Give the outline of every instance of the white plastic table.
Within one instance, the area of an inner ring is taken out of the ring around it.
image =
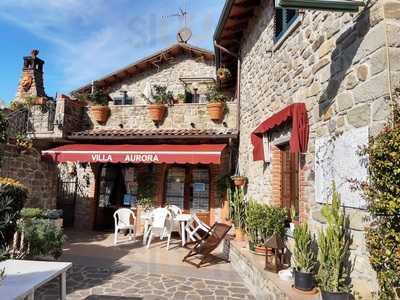
[[[186,226],[185,226],[187,222],[189,222],[192,218],[191,214],[178,214],[174,219],[174,220],[179,222],[181,226],[181,233],[182,243],[182,247],[185,245],[186,241]]]
[[[27,297],[28,300],[33,300],[35,291],[38,288],[56,277],[60,276],[60,300],[66,300],[66,271],[72,267],[72,263],[66,262],[48,262],[24,260],[14,260],[10,259],[2,262],[0,262],[0,269],[5,268],[5,277],[0,284],[0,298],[3,300],[23,299]]]
[[[180,223],[181,229],[180,234],[181,232],[182,246],[184,246],[186,242],[186,228],[185,224],[190,221],[192,217],[191,214],[180,214],[176,216],[175,215],[174,221],[178,221]],[[143,241],[143,245],[147,244],[146,243],[147,238],[148,234],[148,229],[151,224],[151,211],[147,213],[143,214],[139,217],[145,221],[144,228]]]

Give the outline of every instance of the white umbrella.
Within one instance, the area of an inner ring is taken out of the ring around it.
[[[143,94],[144,96],[149,102],[154,103],[153,97],[152,94],[152,90],[150,82],[147,82],[144,89]]]

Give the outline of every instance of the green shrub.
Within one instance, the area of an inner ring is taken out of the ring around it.
[[[20,226],[19,230],[24,232],[25,243],[28,245],[29,252],[27,254],[32,257],[39,256],[45,256],[50,255],[54,257],[54,258],[58,258],[62,253],[64,238],[62,229],[55,225],[54,223],[47,219],[32,219],[28,220],[25,220]]]
[[[251,247],[264,245],[265,241],[265,236],[263,235],[264,229],[264,223],[267,216],[266,209],[266,205],[260,203],[253,200],[251,200],[248,204],[245,214],[246,218],[246,231],[249,237],[249,241],[251,245]]]
[[[368,209],[371,214],[373,219],[370,227],[366,232],[366,237],[367,245],[370,255],[370,262],[373,268],[377,273],[378,282],[380,286],[379,299],[383,300],[395,298],[395,289],[400,287],[400,136],[399,109],[397,106],[394,111],[395,121],[395,126],[386,128],[376,136],[370,139],[368,146],[363,149],[360,154],[368,158],[368,180],[359,185],[368,203]]]
[[[296,225],[293,235],[295,243],[293,254],[294,269],[300,272],[309,273],[313,273],[316,263],[316,254],[313,248],[315,241],[313,236],[312,236],[307,223],[303,223],[305,224]]]
[[[319,233],[318,241],[319,251],[318,256],[319,268],[317,276],[317,280],[320,288],[325,291],[330,292],[346,292],[350,293],[352,288],[350,276],[352,265],[349,259],[350,253],[350,248],[351,240],[350,231],[348,227],[348,220],[345,215],[341,210],[341,202],[340,197],[334,184],[331,205],[327,204],[322,208],[322,214],[327,221],[327,228]]]
[[[280,237],[283,238],[285,233],[285,222],[287,218],[287,213],[286,209],[277,207],[271,206],[253,201],[249,201],[245,213],[246,230],[249,235],[250,239],[250,243],[255,246],[263,246],[266,240],[275,233]]]
[[[286,221],[288,217],[288,213],[286,208],[277,207],[273,206],[267,206],[267,216],[265,222],[265,235],[268,237],[275,233],[276,234],[280,237],[283,238],[285,234],[285,227]]]
[[[8,241],[13,235],[16,228],[16,222],[20,216],[20,212],[23,206],[27,196],[27,191],[26,187],[19,182],[10,178],[0,177],[0,247],[5,246]]]
[[[44,217],[43,210],[39,208],[23,208],[20,213],[21,218],[24,219],[42,218]]]

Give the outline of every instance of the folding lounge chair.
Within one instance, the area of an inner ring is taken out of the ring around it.
[[[212,255],[211,252],[215,250],[228,233],[232,226],[221,223],[216,222],[209,230],[205,236],[199,240],[194,242],[190,242],[185,245],[193,244],[194,245],[189,252],[183,259],[183,261],[191,264],[199,268],[203,265],[207,263],[211,264],[211,262],[219,260],[223,260],[229,263],[229,260]],[[194,259],[200,259],[200,262],[196,264],[196,263],[192,261]],[[193,258],[189,260],[190,257],[193,257]],[[194,256],[199,256],[195,258]]]

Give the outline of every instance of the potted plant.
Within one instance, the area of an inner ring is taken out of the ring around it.
[[[176,97],[176,103],[185,103],[185,94],[178,94]]]
[[[16,143],[17,149],[23,153],[29,152],[32,148],[33,147],[33,143],[31,139],[24,135],[19,133],[19,134],[16,135]]]
[[[267,212],[266,205],[255,201],[254,200],[250,200],[247,207],[245,215],[246,225],[246,232],[249,238],[249,249],[254,252],[258,254],[265,255],[265,251],[263,234],[264,222],[267,216]]]
[[[322,209],[322,214],[327,221],[327,228],[319,233],[318,240],[319,253],[318,254],[319,270],[316,278],[321,291],[323,300],[348,300],[352,289],[350,276],[352,265],[349,259],[351,239],[350,231],[348,226],[349,221],[341,210],[341,203],[340,196],[333,184],[332,203],[324,205]]]
[[[231,175],[231,180],[233,181],[235,186],[243,186],[245,185],[247,181],[247,177],[239,175],[233,175],[232,177]]]
[[[229,98],[219,91],[217,89],[215,86],[211,86],[206,94],[207,102],[208,100],[207,109],[208,113],[211,120],[216,121],[220,121],[223,119],[225,111],[226,111],[226,102]]]
[[[230,217],[234,224],[235,228],[235,237],[237,241],[243,241],[245,237],[244,233],[245,227],[245,219],[246,203],[244,198],[244,194],[242,189],[235,187],[233,193],[231,189],[228,189],[228,197],[230,205]]]
[[[83,94],[79,97],[87,99],[91,104],[90,109],[92,115],[96,122],[102,125],[106,123],[108,119],[110,114],[110,110],[108,106],[108,102],[110,101],[110,97],[109,96],[104,90],[99,88],[95,88],[92,93],[89,93]]]
[[[314,269],[316,264],[316,256],[315,252],[313,248],[314,243],[314,239],[312,236],[307,223],[296,225],[293,234],[295,244],[293,254],[293,259],[294,267],[293,265],[294,275],[294,288],[304,291],[310,291],[314,289],[315,285],[313,274]]]
[[[143,93],[142,95],[146,100],[148,104],[148,109],[149,115],[152,121],[156,123],[160,123],[163,119],[166,111],[166,104],[173,104],[173,94],[171,91],[167,91],[167,87],[160,85],[154,85],[153,88],[155,92],[152,95],[152,99],[147,98]]]
[[[231,73],[229,69],[224,67],[220,67],[217,71],[217,76],[219,80],[224,81],[225,81],[231,78]]]

